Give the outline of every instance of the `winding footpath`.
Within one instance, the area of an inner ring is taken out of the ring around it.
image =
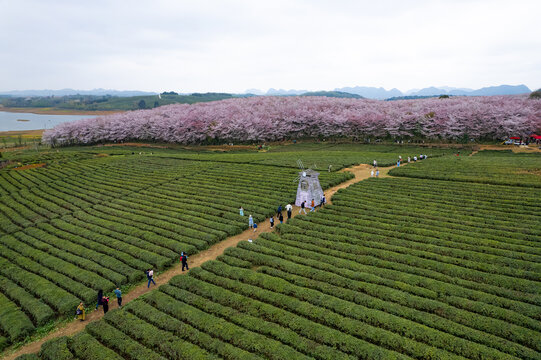
[[[51,339],[63,336],[70,336],[83,330],[87,324],[99,320],[104,316],[103,311],[100,309],[87,314],[85,321],[72,321],[54,330],[47,335],[40,339],[22,346],[10,354],[5,354],[2,360],[12,360],[21,355],[39,352],[42,344]],[[195,255],[190,256],[188,264],[191,268],[198,267],[206,261],[215,259],[220,255],[224,253],[225,249],[236,246],[239,242],[254,239],[261,233],[271,232],[275,229],[271,229],[269,219],[267,219],[263,222],[258,223],[258,228],[255,233],[251,228],[239,234],[228,238]],[[152,285],[147,289],[147,282],[142,283],[129,292],[123,295],[123,305],[152,290],[161,284],[167,283],[172,277],[188,273],[188,271],[183,272],[180,263],[171,268],[154,276],[157,286]],[[328,189],[324,191],[327,200],[327,204],[332,204],[332,197],[337,191],[360,181],[370,178],[370,173],[373,168],[370,165],[362,164],[353,167],[340,170],[341,172],[348,171],[354,174],[355,177],[334,187]],[[389,167],[380,167],[380,177],[388,177],[388,171],[395,166]],[[115,297],[113,295],[110,302],[109,311],[118,308]],[[299,215],[299,207],[293,206],[292,217]],[[92,306],[95,304],[86,304]]]

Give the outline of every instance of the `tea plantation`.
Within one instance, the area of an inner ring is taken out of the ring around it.
[[[114,310],[75,336],[58,338],[44,344],[39,354],[27,355],[27,359],[406,359],[541,359],[541,175],[541,157],[480,151],[472,157],[429,153],[429,159],[392,170],[397,177],[364,180],[336,193],[327,207],[277,226],[277,231],[226,250],[225,254],[133,301],[120,310]],[[258,154],[239,154],[242,163],[232,163],[233,154],[158,154],[151,156],[125,155],[83,159],[40,169],[0,172],[2,227],[0,242],[1,333],[6,344],[22,338],[42,324],[62,314],[72,314],[79,299],[94,299],[96,290],[141,281],[145,267],[167,268],[180,251],[196,252],[247,227],[237,213],[239,203],[260,220],[271,214],[277,204],[292,200],[296,190],[294,166],[280,160],[295,156],[279,150],[256,160],[245,160]],[[331,186],[347,179],[344,173],[322,172],[322,185]],[[336,168],[349,164],[348,150],[341,158],[333,163]]]

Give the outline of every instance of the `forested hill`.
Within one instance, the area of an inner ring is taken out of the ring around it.
[[[101,110],[125,110],[150,109],[165,105],[174,104],[191,104],[201,102],[205,102],[228,99],[236,97],[245,97],[248,95],[237,95],[225,93],[195,93],[187,95],[181,95],[174,92],[165,92],[159,95],[151,95],[124,97],[105,95],[101,96],[91,95],[44,96],[30,97],[6,97],[0,98],[0,104],[5,107],[10,108],[52,108],[64,110],[96,111]]]

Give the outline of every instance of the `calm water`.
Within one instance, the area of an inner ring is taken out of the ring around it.
[[[20,113],[4,112],[0,111],[0,131],[32,130],[43,129],[49,129],[61,123],[65,122],[74,121],[87,118],[97,117],[93,115],[49,115],[26,113]],[[17,121],[19,120],[29,120],[27,121]]]

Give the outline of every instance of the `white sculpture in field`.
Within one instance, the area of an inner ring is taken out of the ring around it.
[[[311,169],[304,170],[304,168],[301,161],[299,159],[298,163],[301,170],[298,178],[299,182],[295,204],[296,206],[300,206],[303,201],[306,201],[306,207],[310,206],[312,199],[314,199],[315,204],[318,206],[324,193],[320,185],[318,177],[319,173]]]

